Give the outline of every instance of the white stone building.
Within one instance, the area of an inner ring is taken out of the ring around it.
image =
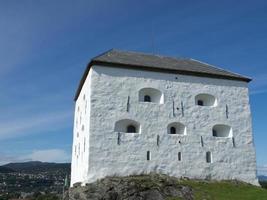
[[[191,59],[181,59],[114,50],[111,50],[92,59],[88,65],[80,82],[75,98],[75,114],[73,136],[72,167],[71,176],[71,185],[79,182],[83,184],[95,181],[106,176],[122,176],[154,172],[167,174],[171,176],[204,179],[236,179],[257,185],[255,150],[253,140],[249,100],[248,83],[252,79]]]

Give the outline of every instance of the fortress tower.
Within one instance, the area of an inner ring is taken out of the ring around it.
[[[252,79],[191,59],[181,59],[114,50],[111,50],[92,59],[88,65],[80,82],[75,98],[75,114],[73,134],[72,168],[71,173],[71,185],[78,182],[85,184],[107,176],[122,176],[154,172],[167,174],[172,176],[202,179],[236,179],[257,185],[255,151],[253,140],[249,100],[248,83]]]

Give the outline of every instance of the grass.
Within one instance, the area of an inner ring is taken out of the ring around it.
[[[209,181],[187,180],[180,180],[176,179],[174,184],[178,186],[188,186],[192,188],[195,200],[204,200],[202,199],[209,200],[267,200],[267,189],[249,184],[241,182],[235,181]],[[159,188],[169,182],[170,180],[166,181],[166,180],[156,176],[152,180],[146,176],[136,176],[131,178],[136,182],[142,183],[141,186],[148,188]],[[168,200],[178,200],[182,199],[177,197],[175,198],[168,198]]]
[[[126,195],[124,199],[128,198],[127,190],[136,193],[140,193],[148,191],[157,191],[161,194],[168,200],[181,200],[185,199],[204,200],[267,200],[267,189],[242,182],[236,181],[216,181],[181,179],[176,178],[161,174],[150,174],[148,175],[135,175],[124,177],[108,177],[95,183],[94,187],[89,185],[88,184],[88,188],[91,188],[92,196],[100,190],[92,191],[92,188],[100,188],[104,185],[110,186],[117,191],[120,196]],[[261,184],[265,186],[266,182]]]
[[[192,188],[194,192],[194,196],[196,200],[204,200],[202,199],[211,200],[267,200],[267,190],[259,187],[239,182],[230,181],[210,182],[200,181],[184,180],[179,183],[182,185],[186,185],[192,187]]]

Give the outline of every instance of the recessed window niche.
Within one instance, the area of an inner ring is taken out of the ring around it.
[[[115,124],[115,132],[128,133],[139,133],[141,132],[140,123],[139,123],[136,121],[129,119],[124,119],[117,121]]]
[[[218,125],[214,125],[212,129],[212,135],[215,137],[222,137],[226,138],[228,137],[232,137],[232,128],[230,126],[222,124],[216,124]]]
[[[151,102],[161,104],[165,103],[164,102],[164,96],[162,92],[161,91],[154,88],[144,88],[139,91],[139,101],[142,102]]]
[[[174,123],[170,123],[167,128],[167,132],[168,134],[172,134],[175,135],[173,134],[182,135],[186,135],[186,128],[184,124],[177,122],[172,122]]]
[[[195,104],[199,106],[209,106],[213,107],[217,106],[217,100],[213,95],[207,94],[199,94],[195,96]]]

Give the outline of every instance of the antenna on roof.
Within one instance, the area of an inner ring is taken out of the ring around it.
[[[154,54],[156,54],[155,49],[155,41],[154,32],[153,23],[151,26],[151,40],[152,50],[152,54],[156,55]]]

